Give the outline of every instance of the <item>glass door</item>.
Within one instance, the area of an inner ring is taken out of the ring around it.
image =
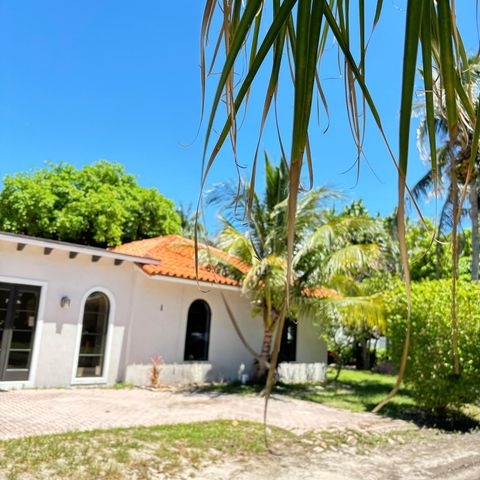
[[[10,284],[0,284],[0,380],[7,381],[21,381],[28,380],[37,318],[40,293],[40,287]]]

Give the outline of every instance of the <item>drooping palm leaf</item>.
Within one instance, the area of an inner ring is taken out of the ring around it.
[[[293,75],[294,105],[291,118],[291,150],[289,155],[287,229],[287,284],[292,282],[291,266],[294,256],[295,216],[302,169],[307,168],[311,179],[314,168],[308,146],[308,135],[314,89],[325,99],[319,80],[319,60],[325,52],[328,36],[334,37],[344,60],[345,93],[349,121],[359,156],[362,148],[365,116],[363,110],[368,107],[399,173],[398,233],[407,288],[409,284],[408,264],[405,245],[404,210],[408,158],[409,130],[418,46],[421,41],[427,109],[427,126],[431,154],[430,158],[433,182],[436,186],[438,166],[436,159],[432,118],[433,94],[433,73],[437,71],[441,74],[450,140],[453,146],[463,127],[458,124],[475,117],[470,93],[464,84],[471,74],[465,71],[465,49],[456,20],[453,0],[408,0],[403,62],[402,96],[399,135],[400,152],[398,158],[394,155],[384,132],[380,115],[367,84],[365,9],[364,0],[358,0],[358,39],[352,39],[350,0],[276,0],[271,8],[261,0],[225,0],[221,2],[207,0],[202,28],[202,45],[205,45],[217,12],[221,15],[220,30],[216,38],[225,44],[225,55],[212,104],[206,134],[202,188],[217,154],[230,134],[235,158],[236,118],[252,87],[253,82],[266,58],[271,52],[274,66],[266,89],[262,128],[269,111],[273,96],[276,102],[277,89],[284,61],[290,62]],[[244,48],[247,53],[248,73],[236,87],[232,81],[236,65],[240,60],[240,53]],[[217,116],[222,97],[225,101],[226,115],[214,146],[210,147],[214,121]],[[253,171],[249,199],[246,206],[247,212],[252,210],[255,187],[255,171]],[[383,2],[377,0],[372,28],[380,21]],[[204,91],[206,70],[202,50],[202,91]],[[281,45],[287,45],[288,55],[280,56]],[[353,45],[358,45],[361,49],[356,60]],[[459,205],[454,205],[454,214],[460,210]],[[454,167],[451,175],[457,174]]]

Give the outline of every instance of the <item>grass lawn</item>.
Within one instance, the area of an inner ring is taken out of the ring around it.
[[[358,412],[371,411],[387,394],[393,386],[396,378],[395,376],[364,371],[344,369],[341,373],[338,381],[324,384],[307,384],[289,385],[279,384],[275,386],[275,392],[295,398],[323,404]],[[380,414],[393,418],[411,420],[421,425],[436,427],[448,430],[469,430],[480,427],[480,409],[471,406],[463,412],[449,412],[446,418],[437,418],[424,411],[417,406],[408,388],[402,387],[394,398],[381,410]],[[252,385],[242,385],[238,383],[228,383],[202,387],[202,391],[216,391],[225,393],[256,394],[260,393],[263,387]],[[334,370],[329,370],[327,374],[328,379],[333,378]]]
[[[103,430],[28,437],[16,440],[0,441],[0,478],[9,480],[30,478],[100,479],[126,479],[169,478],[180,474],[184,478],[195,478],[198,470],[203,466],[224,461],[233,461],[243,463],[271,458],[265,446],[263,426],[257,423],[230,421],[213,421],[199,423]],[[363,455],[375,447],[395,443],[408,443],[419,436],[418,431],[403,431],[373,434],[350,431],[313,433],[299,436],[281,429],[269,429],[269,442],[274,451],[281,452],[282,457],[303,458],[303,454],[307,463],[308,453],[329,450]]]
[[[337,382],[328,383],[324,385],[301,385],[297,387],[293,386],[287,387],[292,390],[293,396],[339,408],[345,408],[356,412],[371,411],[388,393],[393,387],[396,377],[392,375],[380,374],[368,371],[349,370],[345,369],[341,373]],[[402,387],[392,401],[383,408],[382,414],[397,418],[402,416],[401,412],[416,406],[408,388]],[[329,371],[327,376],[333,378],[333,372]],[[279,391],[284,387],[280,386]]]

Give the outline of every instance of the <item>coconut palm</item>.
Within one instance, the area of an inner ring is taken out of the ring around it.
[[[205,238],[206,234],[206,230],[202,224],[197,222],[197,212],[193,210],[191,204],[185,205],[181,203],[176,210],[176,211],[180,219],[180,225],[181,235],[186,238],[193,239],[195,238],[195,232],[200,237],[201,237],[204,243],[209,243],[209,240]]]
[[[462,109],[475,126],[469,160],[476,159],[480,134],[479,111],[475,111],[473,99],[462,82],[462,74],[469,76],[468,61],[457,19],[454,0],[407,0],[399,133],[399,156],[395,157],[385,134],[380,115],[366,81],[366,55],[369,31],[374,29],[381,16],[383,1],[377,0],[375,10],[366,11],[364,0],[360,1],[354,14],[349,0],[274,0],[270,3],[258,0],[206,0],[201,30],[201,70],[203,100],[207,75],[214,70],[219,72],[207,124],[204,148],[202,186],[204,186],[213,163],[226,140],[230,138],[236,163],[237,115],[243,120],[250,92],[267,57],[271,66],[271,72],[265,90],[265,99],[259,131],[259,146],[266,119],[279,94],[278,86],[283,75],[292,77],[294,99],[291,120],[290,150],[288,154],[288,207],[286,212],[287,236],[287,284],[293,284],[292,267],[296,234],[295,229],[298,195],[301,189],[300,181],[305,163],[312,177],[313,167],[308,141],[313,97],[317,93],[326,107],[326,101],[320,80],[320,61],[328,46],[327,40],[333,36],[342,59],[349,126],[358,149],[358,161],[362,153],[367,107],[398,171],[398,195],[397,230],[408,299],[410,304],[410,281],[405,233],[405,199],[411,119],[418,51],[421,44],[427,125],[431,152],[436,152],[433,83],[434,74],[440,74],[443,89],[449,137],[449,148],[453,149],[459,134],[459,120]],[[458,350],[455,291],[456,267],[456,248],[453,250],[452,299],[453,373],[458,376],[460,371]],[[409,315],[397,382],[386,400],[377,406],[377,411],[398,391],[406,368],[411,326]],[[226,107],[226,114],[220,125],[218,138],[211,142],[218,111],[222,102]],[[456,245],[457,201],[453,194],[453,213],[452,242]],[[207,66],[205,53],[208,49],[208,41],[213,35],[211,65]],[[257,153],[252,152],[253,164],[251,190],[255,191],[254,179]],[[280,339],[275,344],[272,362],[277,362]],[[267,382],[267,398],[273,384],[273,370]],[[435,179],[437,168],[436,155],[432,155],[431,162]],[[366,13],[374,13],[370,29],[366,22]],[[250,194],[248,211],[254,198]],[[283,151],[280,131],[279,143]],[[360,27],[351,29],[350,24]]]
[[[444,199],[438,223],[438,235],[444,234],[452,228],[453,220],[453,205],[460,205],[460,197],[463,186],[468,189],[469,209],[462,209],[461,214],[469,216],[472,230],[471,280],[477,281],[479,277],[479,259],[480,247],[479,243],[478,190],[480,160],[478,154],[472,162],[470,168],[470,161],[475,124],[464,109],[460,109],[459,120],[459,133],[451,149],[448,133],[448,124],[446,108],[443,101],[444,95],[438,76],[434,84],[434,116],[438,147],[436,152],[437,162],[437,172],[433,172],[428,134],[427,121],[425,115],[421,120],[417,130],[417,146],[421,157],[428,167],[427,171],[412,189],[413,196],[419,200],[434,196],[436,188]],[[477,98],[480,88],[480,57],[476,56],[469,59],[468,64],[469,73],[468,77],[463,73],[461,78],[465,89],[472,98]],[[417,108],[424,114],[424,105],[420,104]],[[456,156],[451,162],[451,155]],[[453,184],[452,179],[457,183]],[[476,101],[474,105],[477,108]]]
[[[287,232],[286,223],[288,190],[286,184],[288,178],[286,164],[283,160],[276,168],[265,155],[265,170],[266,186],[264,195],[260,197],[254,192],[250,217],[245,217],[248,206],[248,196],[251,192],[249,183],[244,183],[239,194],[234,184],[216,185],[207,196],[209,204],[223,204],[223,228],[217,240],[217,245],[229,254],[239,258],[250,268],[242,271],[218,258],[217,263],[230,270],[241,282],[244,292],[251,300],[254,312],[263,318],[263,336],[259,361],[254,376],[256,380],[263,380],[270,360],[274,332],[280,325],[281,317],[297,318],[314,314],[316,302],[329,291],[318,287],[331,284],[339,285],[341,278],[352,278],[369,268],[378,267],[379,247],[372,243],[351,243],[352,231],[367,233],[374,228],[370,218],[358,217],[336,217],[324,206],[326,200],[339,197],[339,193],[327,188],[317,188],[300,196],[296,214],[297,227],[293,263],[294,282],[288,290],[286,281],[287,265]],[[367,307],[368,300],[358,297],[356,308]],[[287,308],[285,300],[288,294],[289,300]],[[245,223],[245,218],[250,218],[250,222]]]

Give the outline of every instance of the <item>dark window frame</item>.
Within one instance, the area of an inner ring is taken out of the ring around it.
[[[189,362],[193,362],[208,361],[210,338],[210,333],[212,313],[210,306],[204,299],[196,299],[190,304],[187,315],[186,333],[184,351],[184,361]],[[203,308],[204,310],[205,317],[201,319],[195,316],[200,312],[195,312],[195,308]],[[200,331],[193,329],[198,328],[198,324],[203,322],[205,323],[204,328]],[[203,348],[199,347],[200,342],[203,342]],[[196,321],[197,325],[194,324]]]
[[[0,282],[0,288],[7,292],[5,306],[1,307],[4,314],[4,323],[2,329],[2,334],[0,340],[0,381],[29,381],[31,371],[33,354],[35,345],[35,339],[37,332],[37,324],[39,313],[41,296],[43,292],[42,287],[37,285],[9,283],[7,282]],[[29,308],[17,308],[20,297],[25,293],[34,295],[34,304]],[[16,324],[19,313],[31,313],[32,325],[20,327]],[[18,341],[13,339],[19,333],[26,333],[30,335],[30,340],[27,345],[19,346],[14,343]],[[11,363],[18,353],[26,359],[21,366]]]
[[[297,350],[298,328],[298,321],[286,317],[284,326],[279,354],[279,359],[278,363],[285,362],[296,362],[297,356]],[[293,338],[292,342],[289,345],[288,340],[288,330],[291,329]]]

